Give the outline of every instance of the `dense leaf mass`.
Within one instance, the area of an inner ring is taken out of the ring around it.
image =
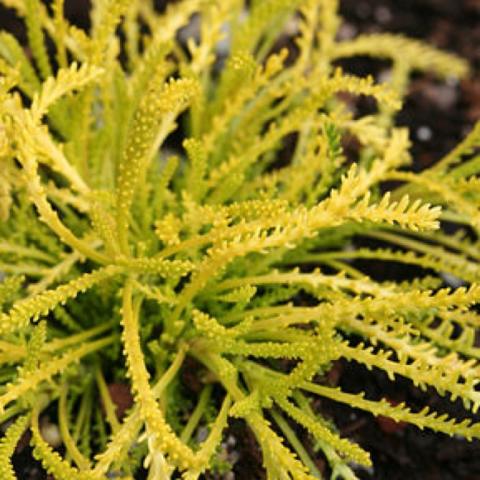
[[[474,413],[480,408],[478,324],[480,200],[478,185],[480,124],[451,152],[433,167],[418,173],[410,172],[409,132],[394,123],[413,72],[430,71],[441,80],[468,75],[466,62],[418,42],[389,34],[370,34],[338,42],[337,0],[183,0],[159,15],[148,1],[93,0],[90,31],[81,30],[63,18],[64,0],[53,0],[49,10],[38,0],[1,0],[25,20],[31,58],[11,33],[0,32],[0,271],[5,275],[0,285],[0,423],[9,425],[0,443],[1,479],[15,479],[10,459],[23,433],[29,429],[34,455],[55,479],[137,478],[142,468],[151,480],[181,478],[195,480],[208,470],[225,470],[222,435],[231,417],[244,420],[260,445],[266,475],[270,480],[322,478],[308,450],[301,444],[293,423],[307,431],[331,465],[332,478],[356,479],[350,462],[370,466],[369,452],[340,434],[332,423],[314,411],[312,399],[322,397],[402,422],[468,438],[480,437],[480,424],[423,410],[333,388],[321,376],[340,357],[385,371],[391,380],[402,375],[424,390],[430,386]],[[361,54],[391,61],[389,82],[347,75],[334,66],[337,60]],[[400,283],[371,278],[358,266],[372,261],[413,266],[415,275]],[[120,418],[109,384],[128,384],[134,401],[126,416]],[[59,426],[62,451],[53,450],[42,430],[41,415],[47,408]],[[377,107],[368,117],[354,115],[352,97],[371,96]],[[355,163],[342,150],[346,138],[359,143]],[[188,365],[196,386],[190,390],[181,377]],[[278,47],[286,37],[295,48],[289,50]],[[361,237],[377,246],[358,248]],[[453,236],[443,229],[446,223],[455,225]]]

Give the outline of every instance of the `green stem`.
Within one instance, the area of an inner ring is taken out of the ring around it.
[[[116,414],[116,407],[112,400],[106,383],[103,375],[99,366],[96,369],[95,377],[102,402],[105,411],[107,420],[110,425],[113,434],[117,433],[120,427]]]
[[[324,441],[317,439],[317,445],[324,453],[329,463],[332,470],[331,479],[335,480],[338,478],[345,480],[358,480],[354,473],[343,459],[342,459],[331,445]],[[307,398],[300,391],[296,391],[293,396],[299,407],[303,409],[306,413],[312,417],[317,417],[311,407]]]
[[[280,413],[275,410],[271,410],[270,413],[272,417],[275,421],[285,436],[288,441],[296,452],[304,464],[310,471],[310,472],[315,478],[322,479],[321,473],[300,441],[295,433],[291,428],[288,423],[283,417]]]
[[[180,436],[180,438],[184,443],[188,443],[191,437],[202,417],[208,405],[211,395],[212,389],[212,385],[208,384],[202,391],[200,395],[199,400],[194,410],[190,416],[187,423]]]
[[[84,457],[77,447],[76,443],[70,434],[69,427],[67,403],[68,387],[66,383],[64,382],[61,388],[59,403],[59,408],[58,415],[60,432],[62,437],[63,442],[68,453],[72,458],[81,470],[86,470],[90,468],[90,464],[87,458]]]
[[[89,418],[89,412],[92,407],[92,392],[91,383],[89,383],[82,397],[74,429],[73,438],[76,444],[78,442],[82,429],[83,428],[87,418]]]
[[[66,338],[58,338],[46,344],[44,350],[47,351],[54,351],[68,347],[72,345],[77,345],[83,343],[87,340],[104,332],[112,327],[113,323],[110,322],[93,328],[85,331],[81,333],[70,336]],[[110,336],[105,338],[115,339],[115,335]]]

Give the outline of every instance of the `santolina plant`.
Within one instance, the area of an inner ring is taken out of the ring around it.
[[[429,71],[441,78],[467,75],[465,62],[417,42],[388,34],[363,35],[340,43],[336,38],[340,21],[335,0],[212,0],[184,0],[158,15],[148,1],[93,0],[89,32],[77,28],[63,17],[63,0],[52,0],[46,8],[39,0],[1,0],[25,20],[32,59],[10,32],[0,32],[0,270],[5,275],[0,287],[0,422],[7,427],[0,444],[0,478],[15,479],[10,459],[23,433],[29,431],[35,456],[55,479],[137,478],[143,467],[150,479],[196,479],[206,471],[221,468],[222,436],[231,418],[242,418],[259,443],[267,478],[304,480],[322,477],[305,446],[299,441],[297,424],[307,430],[330,464],[333,478],[355,479],[351,464],[371,465],[370,455],[361,446],[339,435],[334,424],[314,410],[312,400],[321,397],[424,428],[471,438],[480,436],[480,425],[469,420],[457,421],[424,408],[420,411],[331,387],[321,378],[335,360],[342,358],[385,371],[392,381],[402,375],[422,389],[431,387],[475,413],[480,405],[478,347],[474,338],[480,319],[475,306],[480,301],[478,232],[479,215],[480,126],[435,166],[416,174],[410,171],[408,131],[394,124],[412,71]],[[347,75],[334,66],[336,60],[361,54],[391,60],[391,80],[386,83]],[[415,266],[416,277],[402,282],[374,280],[359,269],[357,259]],[[135,400],[124,418],[117,417],[110,383],[127,383]],[[58,422],[63,454],[47,443],[39,419],[47,408],[51,421]],[[358,118],[351,112],[349,96],[372,96],[378,111]],[[341,148],[346,136],[358,139],[358,161],[352,164]],[[288,36],[294,46],[290,51],[277,48],[279,38]],[[385,248],[356,247],[362,237]],[[183,375],[187,370],[199,388],[189,390]],[[444,222],[456,224],[455,235],[444,233]],[[446,287],[444,278],[456,278],[456,287]],[[399,186],[384,195],[385,183]]]

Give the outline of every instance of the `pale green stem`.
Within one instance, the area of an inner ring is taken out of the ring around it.
[[[275,410],[271,410],[270,414],[277,424],[285,436],[288,441],[296,452],[304,464],[310,471],[311,474],[316,478],[321,479],[323,478],[320,472],[308,453],[300,441],[295,433],[291,428],[286,420],[282,417],[280,413]]]
[[[205,410],[209,403],[212,390],[212,385],[208,384],[202,391],[200,395],[199,400],[194,410],[191,414],[186,425],[181,433],[180,438],[184,443],[188,443],[192,435],[205,412]]]
[[[116,407],[113,402],[106,383],[102,373],[99,367],[96,370],[95,376],[102,403],[105,410],[107,420],[110,425],[113,435],[117,433],[120,427],[116,414]]]
[[[76,443],[70,434],[69,427],[67,403],[68,385],[64,382],[61,388],[58,415],[60,432],[62,437],[63,442],[68,453],[82,471],[90,468],[90,462],[82,454],[78,449]]]

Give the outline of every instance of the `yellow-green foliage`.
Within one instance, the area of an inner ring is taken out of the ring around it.
[[[48,11],[39,0],[2,0],[26,22],[32,61],[10,33],[0,32],[0,271],[5,276],[0,284],[0,422],[13,421],[0,442],[1,478],[14,478],[10,458],[23,431],[30,429],[34,454],[56,479],[134,478],[141,468],[148,469],[148,479],[169,479],[176,471],[189,480],[216,466],[223,433],[231,417],[242,418],[257,437],[268,479],[313,479],[321,476],[291,425],[301,424],[320,445],[332,468],[332,478],[356,479],[348,463],[371,464],[369,454],[311,409],[311,400],[317,396],[449,434],[480,438],[480,424],[440,416],[426,407],[421,411],[333,388],[322,382],[322,375],[340,357],[385,371],[392,380],[403,375],[422,389],[431,387],[475,413],[480,407],[480,348],[474,339],[480,318],[475,306],[480,300],[479,204],[480,126],[437,165],[418,174],[409,172],[409,131],[394,124],[412,72],[428,70],[442,78],[467,75],[465,62],[417,42],[388,34],[370,35],[342,42],[335,40],[340,21],[335,0],[252,0],[183,0],[158,15],[149,1],[95,0],[91,11],[92,29],[85,33],[63,18],[63,0],[56,0]],[[390,84],[347,75],[335,67],[335,60],[357,54],[386,58],[392,61]],[[416,277],[399,283],[371,278],[352,259],[415,266]],[[44,439],[38,418],[46,407],[56,413],[66,454],[62,457]],[[124,419],[117,419],[107,382],[129,383],[135,402]],[[374,97],[378,113],[356,119],[341,93]],[[358,138],[359,162],[351,165],[341,149],[345,135]],[[186,389],[180,374],[187,367],[203,389],[197,397]],[[297,53],[276,49],[277,39],[288,31]],[[442,220],[458,225],[454,236],[442,232]],[[359,237],[383,248],[356,248]],[[401,185],[390,193],[381,194],[387,181]],[[210,433],[200,443],[199,428]],[[286,148],[286,138],[294,139],[294,147]]]

